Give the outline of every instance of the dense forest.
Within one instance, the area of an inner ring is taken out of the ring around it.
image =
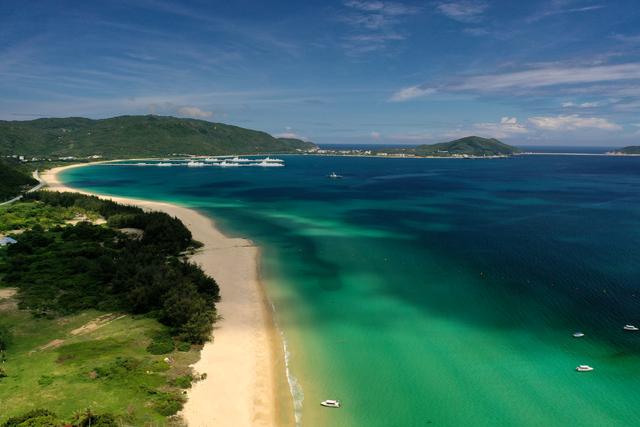
[[[36,185],[39,182],[26,173],[13,167],[4,162],[0,162],[0,202],[10,199],[18,195],[25,190]]]
[[[98,213],[107,220],[107,227],[84,221],[74,225],[58,226],[47,229],[37,225],[19,235],[19,243],[9,246],[3,268],[5,284],[19,289],[18,298],[20,308],[28,309],[36,316],[49,318],[89,309],[152,315],[171,328],[172,332],[182,340],[200,344],[209,338],[215,316],[215,303],[219,298],[219,290],[216,282],[195,265],[182,258],[182,252],[194,246],[190,231],[178,219],[161,212],[145,212],[138,208],[75,193],[37,192],[26,195],[27,201],[41,201],[48,205],[67,208],[73,206]],[[140,234],[125,234],[120,229],[138,229]]]
[[[313,143],[287,138],[276,138],[266,133],[230,125],[199,120],[162,116],[149,115],[147,116],[123,116],[98,120],[83,118],[50,118],[25,121],[0,121],[0,155],[18,155],[42,157],[74,157],[101,156],[105,158],[162,157],[178,154],[211,155],[273,153],[293,153],[308,150],[315,147]]]

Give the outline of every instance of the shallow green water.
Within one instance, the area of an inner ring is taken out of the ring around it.
[[[124,166],[96,166],[69,170],[62,178],[73,186],[101,192],[177,202],[211,214],[227,233],[250,238],[263,247],[262,274],[290,351],[290,366],[300,421],[306,426],[341,426],[502,425],[565,426],[637,425],[640,396],[640,334],[622,332],[623,324],[640,322],[640,158],[572,157],[521,157],[503,160],[390,159],[287,156],[285,168],[167,168]],[[338,410],[321,408],[318,402],[328,398],[340,398],[345,406]],[[596,367],[592,373],[576,373],[575,366],[585,363]],[[333,170],[345,176],[340,181],[325,178]],[[583,339],[571,338],[576,329],[587,333]]]

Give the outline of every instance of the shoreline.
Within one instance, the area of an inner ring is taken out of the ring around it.
[[[289,390],[282,390],[287,381],[284,371],[284,356],[279,333],[276,329],[271,306],[260,279],[260,249],[247,239],[227,237],[216,228],[214,221],[196,210],[169,203],[122,197],[117,197],[79,190],[67,186],[59,180],[58,175],[61,171],[104,162],[93,162],[59,167],[40,173],[47,190],[76,192],[93,195],[125,204],[135,205],[147,210],[162,211],[179,218],[190,230],[194,239],[204,244],[190,259],[216,280],[220,288],[221,300],[216,306],[219,319],[215,325],[212,339],[203,346],[199,359],[192,367],[198,374],[207,373],[206,379],[196,382],[188,392],[184,409],[179,413],[189,427],[226,426],[271,426],[282,425],[277,405],[280,397],[286,394],[291,401]]]

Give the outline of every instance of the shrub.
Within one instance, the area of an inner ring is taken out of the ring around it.
[[[54,381],[55,378],[52,376],[47,375],[43,375],[39,378],[38,383],[38,384],[42,386],[46,386],[51,385]]]
[[[11,342],[12,338],[11,332],[10,331],[8,327],[1,325],[0,326],[0,352],[3,352],[7,350]]]
[[[156,355],[166,354],[173,352],[175,347],[174,342],[171,336],[167,334],[163,333],[157,333],[153,338],[151,342],[148,346],[146,350],[150,353]]]
[[[188,374],[188,375],[181,376],[176,378],[172,381],[172,385],[184,389],[191,388],[191,385],[193,381],[193,379],[192,375]]]
[[[183,400],[178,396],[173,395],[169,394],[163,394],[156,402],[154,406],[155,410],[159,413],[164,416],[169,416],[174,415],[182,409],[183,405]]]
[[[19,416],[9,418],[1,427],[58,427],[62,424],[54,413],[45,409],[36,409]]]
[[[114,361],[103,366],[94,368],[93,372],[95,372],[96,378],[105,379],[119,379],[127,377],[132,372],[136,370],[140,365],[140,361],[136,359],[128,357],[117,357]]]
[[[191,344],[188,342],[179,342],[177,345],[177,350],[182,352],[186,352],[190,351],[191,347]]]

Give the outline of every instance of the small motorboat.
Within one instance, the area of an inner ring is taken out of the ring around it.
[[[633,325],[626,324],[623,328],[626,331],[638,331],[639,329],[639,328]]]
[[[585,334],[581,332],[575,332],[573,335],[574,338],[579,338],[584,337]]]
[[[593,371],[594,369],[594,368],[588,365],[578,365],[580,366],[576,367],[576,371],[581,372],[586,372]]]
[[[332,172],[332,173],[328,175],[328,178],[335,179],[339,179],[344,177],[340,175],[339,175],[334,172]]]
[[[320,403],[321,405],[325,407],[336,408],[340,408],[341,406],[340,401],[336,400],[334,400],[328,399],[330,400],[325,400]]]

